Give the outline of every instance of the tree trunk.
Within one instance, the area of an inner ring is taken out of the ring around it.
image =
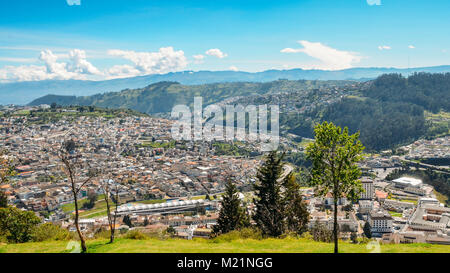
[[[117,215],[119,200],[118,189],[116,186],[115,208],[114,215],[112,222],[111,236],[110,240],[112,244],[113,243],[115,238],[115,231]]]
[[[104,193],[105,195],[104,199],[106,204],[107,214],[108,222],[110,230],[110,242],[108,243],[112,243],[113,241],[113,225],[112,221],[110,208],[109,201],[109,191],[108,191],[104,189]]]
[[[75,209],[75,224],[80,240],[81,244],[82,252],[86,252],[87,250],[87,249],[84,237],[80,229],[79,224],[79,215],[77,199],[77,195],[75,191],[72,193],[74,193]]]
[[[337,195],[334,195],[334,226],[333,230],[334,236],[334,253],[338,253],[338,227],[337,216],[338,204],[338,200]]]

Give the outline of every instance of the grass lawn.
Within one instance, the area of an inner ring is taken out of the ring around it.
[[[417,200],[403,199],[399,201],[403,202],[407,202],[412,203],[416,205],[417,205]]]
[[[262,240],[248,239],[240,239],[229,241],[219,241],[203,239],[186,240],[180,239],[172,239],[162,240],[158,239],[136,240],[120,238],[113,244],[107,244],[108,240],[90,240],[87,242],[88,248],[88,252],[93,253],[333,253],[333,244],[316,242],[308,239],[296,239],[292,238],[280,239],[266,239]],[[49,242],[0,245],[0,253],[52,253],[71,252],[66,249],[68,242],[62,241],[51,241]],[[422,244],[405,244],[401,245],[381,245],[381,253],[450,253],[450,246]],[[355,245],[355,244],[340,242],[340,251],[343,253],[370,253],[373,249],[362,244]]]
[[[389,211],[389,214],[394,217],[402,217],[403,215],[404,214],[392,211]]]

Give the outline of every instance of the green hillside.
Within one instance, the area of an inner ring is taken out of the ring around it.
[[[136,240],[120,238],[113,244],[108,244],[106,240],[92,240],[88,241],[88,252],[93,253],[333,253],[333,244],[317,242],[307,239],[293,239],[295,238],[257,240],[253,239],[240,239],[229,241],[221,241],[201,239],[188,240],[178,239],[172,239],[162,240],[158,239]],[[0,245],[0,253],[56,253],[69,252],[72,250],[65,250],[69,242],[63,241],[50,241],[48,242]],[[380,253],[450,253],[450,246],[440,245],[418,244],[405,244],[401,245],[380,245]],[[360,244],[355,244],[340,242],[340,252],[345,253],[370,253],[376,249],[372,245]]]
[[[280,113],[281,130],[312,139],[314,124],[318,122],[330,121],[342,127],[348,126],[351,133],[361,131],[361,140],[369,152],[392,149],[400,145],[408,144],[422,137],[431,138],[448,135],[450,126],[447,116],[450,111],[450,73],[438,74],[418,73],[406,78],[399,74],[391,74],[383,75],[373,81],[358,84],[350,81],[317,81],[301,80],[297,81],[281,80],[263,83],[237,82],[196,85],[183,85],[176,82],[160,82],[140,89],[126,90],[82,97],[49,95],[33,101],[31,105],[56,103],[60,105],[91,105],[110,108],[124,108],[150,114],[161,113],[169,113],[176,104],[192,105],[195,96],[203,97],[203,106],[233,98],[244,98],[253,95],[270,95],[260,99],[267,104],[275,103],[290,104],[284,100],[290,96],[297,96],[307,101],[306,110],[302,111],[291,104],[286,112]],[[328,88],[331,93],[338,88],[344,91],[342,97],[326,98],[320,91]]]
[[[195,96],[202,96],[204,105],[215,103],[231,97],[284,92],[301,91],[307,91],[326,86],[343,86],[352,82],[346,81],[315,81],[303,80],[297,81],[279,80],[274,82],[260,83],[243,82],[223,83],[196,85],[182,85],[176,82],[159,82],[140,89],[127,89],[120,92],[112,92],[90,96],[74,97],[76,96],[62,96],[50,95],[34,100],[30,105],[48,104],[55,103],[66,106],[71,105],[93,105],[101,107],[118,108],[127,108],[149,114],[165,112],[170,112],[173,106],[179,104],[192,105]]]

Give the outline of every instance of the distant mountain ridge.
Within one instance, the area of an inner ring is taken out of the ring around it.
[[[33,106],[37,105],[54,103],[65,106],[73,105],[106,107],[111,108],[126,108],[149,114],[164,113],[170,112],[174,106],[179,104],[188,105],[192,104],[195,96],[200,96],[203,100],[203,105],[208,105],[212,103],[216,103],[229,98],[245,96],[297,91],[307,92],[319,88],[333,86],[338,87],[355,84],[355,81],[327,81],[305,80],[292,81],[286,80],[279,80],[275,81],[262,83],[258,82],[241,82],[219,83],[192,85],[183,85],[177,82],[173,82],[165,81],[152,84],[142,88],[121,90],[120,92],[110,92],[88,96],[46,95],[32,101],[29,105]]]
[[[50,80],[30,82],[4,83],[0,85],[0,104],[27,104],[35,99],[49,94],[59,95],[87,96],[101,93],[119,91],[126,89],[131,89],[142,88],[151,84],[163,81],[175,81],[185,85],[192,85],[229,82],[268,82],[280,79],[297,80],[368,80],[373,79],[383,74],[392,73],[399,73],[405,75],[416,72],[442,73],[446,72],[450,72],[450,65],[444,66],[424,67],[407,69],[389,68],[353,68],[335,71],[294,69],[288,70],[269,70],[261,72],[221,71],[200,71],[196,72],[190,71],[176,72],[164,74],[150,75],[128,78],[99,81],[67,80]]]

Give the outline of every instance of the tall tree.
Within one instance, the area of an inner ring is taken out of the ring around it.
[[[283,198],[281,194],[281,189],[283,169],[282,159],[284,155],[280,155],[275,151],[268,153],[262,166],[257,169],[257,183],[254,184],[255,196],[254,203],[256,207],[256,211],[253,217],[254,220],[264,235],[275,237],[277,237],[283,234],[285,227],[284,221],[285,221]]]
[[[231,178],[228,178],[227,181],[225,192],[222,196],[221,207],[219,214],[219,217],[217,221],[217,225],[214,226],[214,231],[215,235],[227,233],[234,230],[238,230],[245,227],[248,227],[250,224],[248,215],[247,215],[244,207],[243,207],[239,198],[239,193],[236,187],[232,182]]]
[[[75,217],[74,221],[78,236],[80,240],[82,251],[86,252],[87,248],[84,236],[80,229],[79,222],[79,207],[78,200],[79,194],[83,187],[88,183],[96,176],[98,172],[87,165],[87,160],[82,160],[82,154],[76,152],[76,143],[71,139],[69,140],[65,140],[57,152],[58,157],[59,157],[63,164],[63,168],[68,178],[73,198],[74,198],[75,212]],[[81,177],[85,177],[82,180]]]
[[[307,229],[307,225],[309,218],[309,214],[305,203],[303,202],[300,190],[300,186],[297,182],[295,175],[291,172],[290,174],[286,176],[283,183],[283,187],[284,193],[283,195],[284,199],[286,222],[286,229],[291,232],[294,232],[298,234],[302,234]]]
[[[334,243],[334,252],[338,254],[338,225],[337,221],[338,205],[338,199],[344,197],[352,200],[356,200],[363,189],[361,183],[358,179],[361,175],[361,171],[357,163],[363,159],[363,153],[364,147],[359,140],[359,132],[352,135],[349,135],[347,126],[343,130],[332,123],[325,122],[315,126],[315,141],[308,145],[306,151],[307,157],[311,160],[313,164],[310,181],[311,185],[315,187],[317,195],[324,196],[331,191],[334,201],[334,223],[333,227]]]

